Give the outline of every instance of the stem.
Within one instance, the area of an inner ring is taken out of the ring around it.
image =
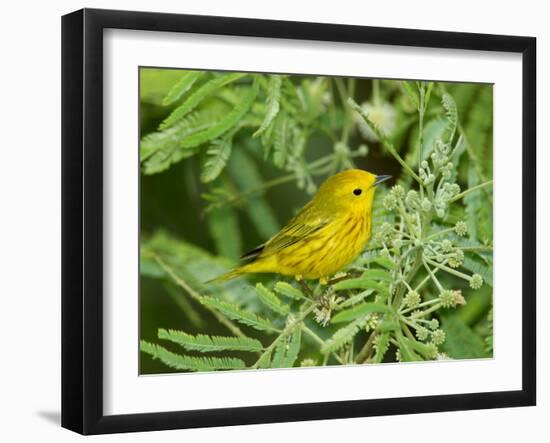
[[[354,91],[355,85],[354,83],[348,83],[348,87],[347,91],[342,78],[334,78],[340,98],[344,109],[347,116],[342,132],[341,140],[344,145],[348,146],[350,132],[353,122],[353,117],[351,114],[351,109],[348,103],[348,99],[353,97],[352,88]]]
[[[423,259],[423,263],[430,276],[435,284],[439,291],[443,291],[444,289],[440,283],[435,276],[435,275],[424,260]]]
[[[321,339],[318,335],[307,326],[304,323],[302,326],[302,330],[308,335],[316,341],[319,345],[323,346],[325,343],[325,341]],[[331,353],[337,361],[341,364],[345,364],[344,362],[335,352],[331,352]]]
[[[417,306],[414,308],[408,308],[399,312],[399,314],[403,315],[405,314],[423,307],[431,305],[439,301],[437,300],[439,299],[433,299],[421,303]]]
[[[268,355],[272,352],[280,340],[289,335],[293,332],[296,327],[300,325],[303,320],[315,309],[317,303],[312,303],[307,309],[300,314],[300,316],[291,323],[288,324],[283,331],[281,331],[280,335],[276,337],[273,341],[265,350],[260,356],[256,362],[251,366],[251,369],[257,369],[261,361]]]
[[[426,262],[430,263],[431,265],[443,270],[451,274],[463,279],[467,281],[471,281],[471,276],[468,275],[456,270],[446,266],[444,264],[440,264],[429,259],[426,259]]]
[[[373,331],[370,335],[367,341],[363,347],[358,354],[355,361],[356,363],[361,364],[367,359],[369,353],[372,348],[376,334],[377,333]]]
[[[198,293],[176,274],[174,270],[163,261],[159,256],[152,252],[151,253],[152,258],[167,272],[177,285],[184,289],[191,297],[214,315],[218,321],[228,328],[232,333],[240,337],[245,337],[245,334],[230,320],[215,310],[202,304],[201,300],[202,296]]]
[[[208,212],[214,209],[222,208],[233,203],[261,192],[276,186],[294,181],[296,178],[296,173],[292,173],[265,182],[260,186],[248,190],[235,195],[221,202],[211,204],[203,211]],[[308,171],[313,175],[319,175],[327,172],[322,168],[332,162],[334,158],[334,154],[329,154],[314,161],[309,164]]]
[[[425,316],[435,311],[436,311],[442,307],[442,303],[438,303],[433,306],[432,307],[415,315],[416,317]]]
[[[447,228],[436,232],[424,238],[424,240],[428,240],[450,232],[452,232],[454,231],[454,227],[452,228]]]
[[[378,106],[380,102],[380,91],[379,80],[375,79],[373,79],[372,84],[373,88],[372,93],[373,91],[373,99],[372,99],[375,106]]]
[[[490,246],[460,246],[460,245],[457,247],[466,252],[492,252],[494,247]]]
[[[419,177],[410,167],[397,152],[391,143],[381,132],[370,120],[368,116],[358,104],[354,100],[350,98],[348,99],[348,103],[354,110],[360,114],[367,123],[382,144],[407,172],[410,176],[422,186],[423,186],[422,182]]]
[[[425,110],[425,90],[424,85],[422,82],[419,88],[419,104],[418,108],[419,118],[419,131],[418,138],[419,148],[418,167],[419,169],[421,164],[423,156],[423,126]]]
[[[417,286],[414,290],[418,292],[421,288],[425,284],[430,280],[431,276],[429,275],[427,275]],[[437,269],[433,272],[435,276],[435,273],[440,269]]]
[[[311,288],[301,279],[299,279],[298,282],[299,284],[307,295],[312,299],[316,296],[315,295]]]
[[[478,185],[472,187],[460,193],[448,201],[451,203],[456,201],[462,198],[472,192],[485,187],[493,184],[493,180],[490,180],[485,182]]]

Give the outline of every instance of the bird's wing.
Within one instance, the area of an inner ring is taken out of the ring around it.
[[[244,259],[256,258],[260,255],[264,257],[277,252],[296,243],[297,242],[306,238],[317,232],[329,224],[333,220],[333,216],[316,213],[306,206],[303,210],[299,213],[277,234],[264,244],[259,246],[241,257]]]

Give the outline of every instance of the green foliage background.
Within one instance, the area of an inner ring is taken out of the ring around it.
[[[195,71],[144,68],[140,69],[140,129],[141,219],[140,290],[141,374],[189,370],[234,369],[421,360],[440,358],[475,358],[492,356],[492,107],[492,85],[487,85]],[[374,237],[367,250],[349,270],[350,279],[325,288],[312,284],[318,303],[293,282],[271,275],[254,276],[215,286],[203,283],[236,265],[241,254],[262,243],[279,230],[310,197],[320,182],[339,170],[355,166],[379,174],[391,174],[402,190],[425,190],[432,203],[428,212],[417,202],[407,206],[407,213],[392,215],[392,198],[401,199],[399,189],[379,188],[375,203],[375,234],[394,224],[402,234]],[[403,253],[409,238],[404,227],[409,213],[421,215],[427,236],[451,241],[453,254],[463,250],[459,276],[436,268],[449,259],[440,242],[429,245],[444,258],[410,274],[406,286],[397,276],[402,271],[390,263]],[[429,194],[430,185],[419,185],[421,164],[446,144],[452,150],[449,174],[449,191],[456,181],[463,193],[441,197]],[[437,308],[426,318],[426,332],[410,312],[415,305],[408,293],[423,280],[420,302]],[[462,300],[446,307],[440,306],[441,289],[461,290]],[[471,274],[480,274],[484,284],[477,290],[472,289]],[[464,221],[468,234],[461,238],[453,226]],[[430,277],[429,268],[439,274]]]

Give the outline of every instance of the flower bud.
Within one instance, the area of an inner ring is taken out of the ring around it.
[[[468,230],[467,224],[463,221],[458,221],[455,225],[454,229],[456,234],[459,236],[464,236],[467,234]]]
[[[436,345],[440,345],[444,343],[446,336],[445,332],[441,329],[437,329],[432,332],[431,337],[432,335],[432,342]]]
[[[409,291],[406,295],[403,300],[403,303],[406,307],[411,308],[415,308],[419,305],[421,301],[421,297],[419,293],[417,291],[413,290],[414,291]]]
[[[479,274],[474,274],[471,278],[469,283],[471,288],[475,290],[480,289],[483,284],[483,279],[481,275]]]

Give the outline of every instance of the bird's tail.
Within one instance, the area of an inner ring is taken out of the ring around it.
[[[219,276],[209,280],[205,282],[206,284],[215,283],[222,283],[229,280],[236,278],[241,275],[247,272],[243,269],[246,266],[241,266]]]

